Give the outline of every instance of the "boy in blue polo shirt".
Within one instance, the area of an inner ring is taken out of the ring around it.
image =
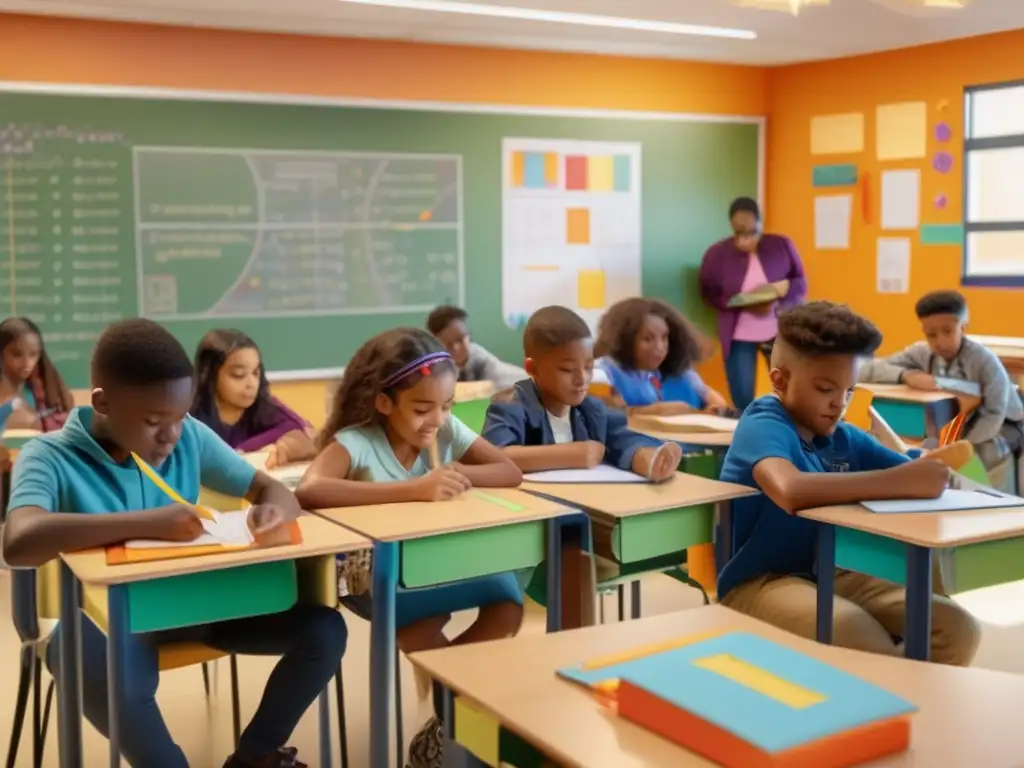
[[[881,445],[863,431],[841,420],[863,359],[870,356],[882,342],[876,327],[846,307],[828,302],[814,302],[789,310],[779,317],[779,333],[773,350],[770,377],[774,393],[755,400],[742,415],[723,466],[721,480],[760,488],[763,495],[733,501],[735,554],[724,567],[718,582],[720,603],[812,640],[816,635],[816,592],[814,572],[817,523],[795,515],[801,509],[891,498],[936,498],[948,484],[949,472],[944,464],[927,458],[912,460]],[[867,575],[838,570],[835,583],[834,642],[839,646],[892,655],[902,653],[894,639],[904,635],[905,588]],[[933,600],[931,657],[935,662],[966,666],[972,661],[981,633],[973,618],[949,599],[936,595]]]
[[[92,363],[93,407],[74,409],[63,429],[40,437],[26,445],[16,463],[3,542],[3,556],[13,567],[37,567],[65,552],[106,546],[134,538],[189,542],[203,533],[201,523],[188,507],[172,503],[140,470],[130,455],[136,452],[185,498],[197,499],[200,485],[233,496],[244,496],[255,505],[249,519],[257,539],[274,536],[275,529],[301,513],[294,496],[282,484],[255,470],[205,426],[188,416],[193,394],[193,369],[188,355],[172,334],[153,322],[135,319],[109,326],[97,342]],[[334,675],[346,647],[347,633],[342,615],[326,607],[299,604],[284,613],[166,632],[130,635],[126,641],[125,707],[121,714],[122,751],[128,763],[139,768],[188,768],[186,757],[170,736],[156,702],[159,644],[169,640],[202,642],[229,653],[281,656],[256,713],[224,768],[301,768],[294,749],[283,746],[302,715]],[[103,734],[107,726],[106,637],[91,621],[82,621],[82,666],[85,716]],[[57,642],[51,642],[47,662],[57,679]]]

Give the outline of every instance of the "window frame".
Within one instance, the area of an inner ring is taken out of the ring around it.
[[[1024,269],[1017,275],[971,274],[968,269],[969,260],[968,243],[971,233],[996,232],[1024,232],[1024,220],[1010,221],[991,221],[970,223],[969,218],[969,208],[970,156],[972,152],[997,149],[1024,149],[1024,133],[995,137],[973,138],[972,99],[976,93],[1024,88],[1024,78],[1008,81],[966,86],[963,95],[962,206],[962,246],[961,285],[984,287],[1024,287]]]

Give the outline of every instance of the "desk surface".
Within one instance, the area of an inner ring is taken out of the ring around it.
[[[552,496],[571,504],[595,512],[618,518],[723,501],[744,496],[755,495],[758,491],[748,487],[677,472],[668,482],[658,484],[616,483],[599,484],[523,483],[523,489]]]
[[[305,515],[298,520],[303,538],[303,544],[231,551],[221,554],[116,565],[107,565],[105,549],[96,549],[64,554],[63,558],[79,580],[88,585],[107,585],[129,583],[255,564],[346,552],[369,547],[371,542],[359,534],[313,515]]]
[[[930,404],[958,398],[957,394],[945,391],[933,391],[917,390],[901,384],[885,384],[859,383],[858,387],[870,391],[877,398],[912,403]]]
[[[711,448],[728,448],[731,444],[733,433],[729,432],[677,432],[665,431],[649,428],[649,422],[638,422],[630,419],[629,426],[634,431],[665,442],[676,442],[688,445],[694,445]]]
[[[911,750],[905,754],[869,763],[871,768],[954,766],[984,766],[988,768],[1017,768],[1024,753],[1024,729],[1007,726],[1006,713],[1015,711],[1024,693],[1024,676],[987,670],[957,668],[841,649],[802,639],[717,605],[650,618],[544,635],[526,635],[513,639],[412,654],[410,660],[453,690],[470,698],[499,719],[504,727],[526,739],[562,765],[573,768],[713,768],[714,764],[626,721],[613,717],[583,688],[555,677],[555,670],[592,658],[691,634],[718,629],[750,630],[871,681],[919,705],[922,711],[913,717]]]
[[[574,511],[564,504],[540,498],[516,489],[488,489],[474,489],[451,501],[398,503],[319,510],[316,514],[377,541],[400,541],[556,517]]]
[[[1024,507],[933,513],[881,514],[871,512],[860,505],[842,505],[801,511],[799,515],[816,521],[875,534],[912,544],[934,548],[944,548],[1024,536]]]

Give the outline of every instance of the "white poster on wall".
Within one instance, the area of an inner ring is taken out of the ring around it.
[[[534,310],[554,303],[572,308],[593,327],[609,305],[641,293],[641,146],[635,143],[506,138],[502,142],[503,181],[502,198],[502,313],[507,327],[521,328]]]

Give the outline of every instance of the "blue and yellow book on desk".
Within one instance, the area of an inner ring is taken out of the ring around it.
[[[908,749],[910,738],[910,717],[918,708],[894,694],[818,660],[753,633],[737,631],[701,635],[588,662],[558,672],[564,678],[591,688],[623,717],[727,768],[847,768]]]

